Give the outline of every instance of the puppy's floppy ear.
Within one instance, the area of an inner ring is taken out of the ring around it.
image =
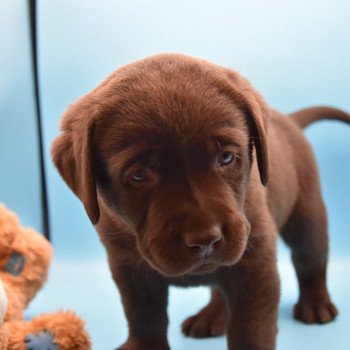
[[[237,73],[228,69],[225,69],[225,74],[230,86],[225,88],[226,92],[239,108],[249,117],[250,133],[251,133],[250,137],[254,144],[256,151],[257,161],[261,183],[265,186],[267,185],[269,176],[269,154],[267,140],[267,127],[269,115],[269,111],[268,107],[261,96],[259,94],[250,84],[247,80],[242,77]]]
[[[93,123],[93,116],[88,107],[78,101],[77,103],[70,106],[63,117],[61,128],[62,134],[53,141],[51,152],[53,161],[61,175],[72,191],[80,198],[91,221],[94,225],[98,222],[100,214],[97,197],[97,193],[93,165],[92,136],[94,124]]]
[[[269,177],[269,153],[267,141],[267,121],[269,113],[268,108],[265,103],[259,95],[254,90],[248,102],[248,111],[247,111],[251,118],[252,123],[251,132],[251,137],[255,147],[256,151],[257,161],[260,177],[261,183],[265,186],[267,185]]]

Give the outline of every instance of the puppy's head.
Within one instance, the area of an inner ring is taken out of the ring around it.
[[[233,71],[196,59],[181,55],[165,54],[151,57],[120,68],[90,93],[80,99],[68,109],[63,118],[61,135],[54,141],[52,150],[53,160],[62,176],[69,186],[82,201],[92,223],[96,224],[99,219],[98,194],[113,212],[130,226],[136,237],[140,254],[153,268],[166,275],[172,276],[207,273],[221,266],[228,266],[237,262],[244,252],[249,234],[249,224],[244,212],[244,202],[252,165],[254,145],[261,181],[265,186],[268,178],[268,156],[265,136],[266,130],[267,108],[260,97],[243,78]]]

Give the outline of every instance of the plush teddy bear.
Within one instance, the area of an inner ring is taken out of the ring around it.
[[[91,349],[89,336],[84,329],[84,322],[71,311],[44,314],[34,318],[30,321],[24,321],[23,312],[47,278],[48,269],[52,255],[52,247],[48,241],[34,230],[22,228],[15,214],[11,212],[4,206],[0,204],[0,350],[87,350]]]

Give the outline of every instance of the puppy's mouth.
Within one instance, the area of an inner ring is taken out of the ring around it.
[[[143,247],[139,246],[141,252],[144,259],[148,262],[150,266],[164,276],[173,277],[180,277],[188,275],[203,275],[212,273],[222,267],[226,267],[234,265],[242,258],[246,249],[249,235],[249,231],[245,230],[231,239],[223,239],[217,247],[210,247],[205,251],[194,252],[184,249],[174,242],[166,244],[155,240]]]
[[[186,261],[184,260],[180,261],[175,264],[169,263],[169,261],[166,262],[162,261],[158,258],[151,255],[145,255],[146,259],[152,268],[156,270],[161,274],[165,276],[172,277],[179,277],[191,275],[203,275],[212,273],[219,269],[220,267],[233,265],[237,263],[239,259],[234,259],[230,261],[221,262],[220,260],[216,262],[213,258],[209,259],[208,258],[198,259],[190,259]]]
[[[223,265],[219,264],[212,259],[205,258],[201,259],[193,259],[185,261],[178,261],[177,264],[173,264],[169,261],[165,262],[151,254],[146,253],[144,256],[151,267],[157,271],[162,275],[169,277],[180,277],[190,275],[202,275],[212,273]]]

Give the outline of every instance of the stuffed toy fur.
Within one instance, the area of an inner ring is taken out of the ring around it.
[[[89,337],[84,328],[84,322],[71,311],[44,314],[34,318],[30,321],[24,321],[23,312],[46,280],[52,255],[52,248],[49,242],[41,235],[32,229],[22,228],[15,214],[6,209],[6,207],[0,204],[0,350],[87,350],[91,349]]]

